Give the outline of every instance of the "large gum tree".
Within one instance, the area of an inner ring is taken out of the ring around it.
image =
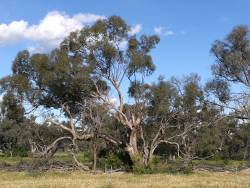
[[[231,102],[230,106],[227,106],[230,110],[234,112],[236,118],[245,120],[249,121],[250,116],[249,109],[249,102],[250,96],[249,98],[250,76],[250,35],[249,28],[241,25],[236,27],[226,36],[224,40],[216,40],[212,46],[211,51],[214,56],[215,56],[216,62],[212,67],[213,73],[216,79],[219,79],[227,83],[239,84],[241,87],[237,89],[234,93],[231,93]]]
[[[92,67],[92,72],[89,77],[93,80],[94,90],[91,94],[92,97],[96,99],[105,106],[106,110],[119,122],[127,134],[127,139],[121,141],[112,139],[112,142],[124,148],[128,153],[132,161],[143,163],[142,158],[138,149],[138,133],[144,117],[145,101],[144,91],[142,91],[141,95],[135,95],[131,94],[131,90],[137,90],[138,93],[144,84],[144,77],[152,74],[155,68],[150,52],[160,40],[157,36],[149,36],[143,35],[138,38],[134,35],[130,35],[130,28],[120,17],[112,16],[107,19],[98,21],[91,27],[87,27],[78,32],[71,33],[69,37],[65,39],[60,48],[67,51],[68,54],[80,58],[83,66],[87,66]],[[98,83],[100,80],[104,82],[109,89],[103,92]],[[116,101],[114,104],[114,98]]]
[[[99,136],[110,142],[119,146],[126,150],[133,162],[138,162],[143,164],[143,159],[138,147],[138,135],[142,122],[146,115],[145,111],[146,107],[146,94],[144,78],[150,75],[154,72],[155,68],[150,52],[155,46],[159,42],[159,38],[155,35],[151,36],[142,35],[138,37],[135,35],[131,35],[131,28],[120,17],[113,16],[99,21],[92,25],[84,27],[83,29],[72,33],[55,49],[51,52],[46,54],[31,54],[27,51],[23,51],[18,53],[12,68],[13,74],[1,80],[3,88],[7,89],[11,87],[13,91],[17,92],[23,99],[28,101],[35,108],[42,107],[45,109],[60,109],[64,116],[64,122],[57,121],[50,119],[52,123],[56,124],[64,130],[65,135],[55,141],[60,141],[65,139],[71,140],[73,144],[77,140],[86,140],[95,137],[92,131],[85,131],[90,129],[91,125],[85,125],[83,118],[90,115],[82,114],[91,111],[89,109],[96,105],[103,105],[107,114],[117,120],[122,129],[126,132],[126,139],[121,140],[99,133]],[[46,148],[52,150],[53,146]],[[92,105],[85,108],[86,104]]]

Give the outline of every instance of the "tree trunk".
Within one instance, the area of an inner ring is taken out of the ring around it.
[[[132,129],[130,133],[129,144],[133,149],[132,150],[134,154],[138,154],[137,141],[137,134],[136,129]]]
[[[60,142],[65,139],[70,139],[71,141],[71,137],[64,136],[66,137],[62,137],[58,138],[43,151],[38,153],[38,154],[33,156],[33,161],[31,165],[31,169],[35,169],[39,167],[40,166],[46,165],[51,158],[52,160],[52,158],[58,149],[59,143]]]
[[[245,149],[243,157],[243,160],[247,160],[245,159],[249,158],[248,154],[248,150],[250,149],[248,149],[250,145],[249,144],[249,140],[247,140]]]
[[[125,148],[129,155],[131,160],[133,163],[133,165],[137,164],[143,167],[149,167],[151,161],[153,156],[153,152],[154,152],[153,148],[149,148],[148,145],[146,145],[142,148],[143,150],[141,154],[138,150],[137,141],[137,133],[136,129],[132,129],[129,136],[129,144],[127,144],[126,148]]]
[[[143,150],[143,154],[142,158],[143,156],[143,161],[144,167],[149,167],[151,163],[153,156],[154,150],[155,148],[148,147],[148,145],[147,145],[145,146],[144,146]]]
[[[52,148],[47,152],[42,154],[42,155],[34,157],[30,167],[30,170],[34,170],[39,168],[40,167],[44,166],[44,165],[48,164],[48,163],[52,158],[56,152],[58,148],[56,147],[58,146],[56,146]]]
[[[126,148],[125,148],[129,155],[134,165],[137,164],[143,164],[143,160],[142,160],[140,155],[138,151],[137,142],[137,133],[136,129],[132,129],[129,133],[129,142],[126,146]]]
[[[93,165],[92,169],[94,173],[96,171],[97,157],[97,150],[96,152],[97,149],[96,144],[97,143],[93,142]]]
[[[184,154],[184,160],[182,165],[180,169],[182,172],[190,173],[188,172],[192,171],[192,158],[190,154],[186,154],[185,156]]]
[[[143,164],[146,168],[147,166],[148,168],[150,161],[149,151],[147,147],[144,147],[143,150],[143,157],[142,155],[143,160]]]

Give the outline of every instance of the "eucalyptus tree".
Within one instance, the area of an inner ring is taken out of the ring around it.
[[[140,128],[139,135],[139,147],[142,154],[143,160],[145,166],[149,165],[157,148],[161,145],[174,146],[175,148],[175,154],[179,157],[184,159],[184,168],[190,165],[193,159],[203,157],[207,158],[211,157],[223,148],[225,133],[218,127],[222,124],[227,124],[228,119],[225,119],[223,112],[224,109],[209,102],[208,95],[210,91],[207,85],[203,86],[200,82],[200,77],[194,73],[181,79],[174,78],[174,77],[167,81],[162,78],[159,78],[158,82],[146,87],[147,89],[146,95],[147,101],[146,106],[145,117]],[[218,133],[206,139],[206,144],[211,146],[207,153],[203,152],[203,156],[200,156],[197,151],[206,151],[204,144],[202,149],[201,144],[203,140],[203,136],[211,132],[217,131]],[[226,95],[221,93],[213,97],[221,97]],[[141,94],[142,96],[143,92],[136,92]],[[165,151],[166,154],[169,151]]]
[[[51,115],[57,110],[61,110],[61,115],[59,119],[49,116],[45,119],[48,123],[57,125],[59,127],[63,130],[61,135],[52,142],[49,146],[42,149],[39,153],[40,157],[45,159],[45,161],[49,160],[57,150],[58,142],[67,141],[75,146],[76,146],[76,140],[87,140],[93,137],[93,135],[89,127],[84,127],[85,125],[81,123],[81,114],[79,111],[80,108],[78,104],[83,104],[83,101],[88,98],[91,87],[90,81],[88,78],[88,73],[90,68],[82,66],[82,62],[79,58],[71,56],[63,50],[59,49],[55,49],[51,53],[45,54],[31,54],[26,50],[19,52],[13,62],[11,75],[1,79],[1,88],[6,91],[10,91],[20,98],[22,100],[27,102],[32,108],[31,112],[39,108],[45,110],[51,111]],[[34,140],[30,140],[33,146],[35,146]]]
[[[80,59],[81,59],[82,65],[92,67],[93,70],[90,76],[93,81],[94,87],[94,92],[91,92],[91,96],[99,101],[105,107],[109,114],[115,118],[126,132],[127,138],[123,140],[108,139],[113,143],[122,147],[127,151],[134,162],[143,162],[141,155],[138,149],[138,133],[145,115],[144,111],[145,107],[145,98],[143,93],[130,94],[129,91],[134,89],[138,90],[144,83],[144,77],[152,74],[155,68],[150,52],[160,40],[157,36],[149,36],[143,35],[138,38],[134,35],[130,36],[130,27],[119,17],[113,16],[106,19],[97,21],[93,26],[83,28],[81,31],[74,32],[67,38],[62,43],[60,48],[65,50],[69,54]],[[108,89],[103,92],[99,83],[101,79],[103,81]],[[116,101],[114,104],[114,98]]]
[[[250,95],[249,97],[250,79],[250,42],[249,31],[248,27],[244,26],[237,26],[226,36],[225,40],[219,40],[215,41],[211,49],[212,54],[216,57],[216,63],[212,67],[212,71],[216,78],[228,83],[238,84],[239,86],[236,93],[232,94],[231,101],[232,101],[229,109],[235,113],[235,117],[242,119],[248,120],[250,116],[249,111],[249,103]],[[240,87],[243,88],[240,92]]]
[[[212,130],[221,124],[226,122],[223,112],[224,109],[217,106],[209,102],[206,89],[200,82],[200,77],[196,74],[192,74],[188,76],[185,76],[183,80],[179,80],[175,78],[172,78],[172,82],[177,92],[177,96],[174,105],[175,115],[172,121],[172,125],[176,127],[172,132],[172,142],[175,142],[178,147],[180,155],[184,160],[184,168],[190,165],[193,159],[201,157],[197,155],[197,149],[202,139],[202,134],[204,137],[204,131]],[[212,152],[210,157],[215,153],[221,149],[223,143],[223,139],[218,139],[216,140],[207,140],[207,145],[210,142],[215,143],[215,145],[211,151]]]
[[[29,119],[25,117],[25,111],[23,106],[21,102],[14,94],[9,91],[3,95],[3,98],[0,104],[0,108],[1,110],[0,112],[2,117],[0,121],[0,149],[7,155],[12,155],[27,156],[29,152],[29,146],[28,137],[32,137],[33,135],[31,133],[33,128],[35,128],[35,124]]]
[[[20,150],[26,150],[25,144],[25,140],[22,141],[22,135],[24,135],[25,134],[20,134],[22,126],[23,127],[25,127],[21,124],[25,121],[24,113],[24,109],[20,103],[15,97],[12,93],[8,92],[3,96],[3,98],[0,104],[1,113],[0,130],[0,149],[6,154],[12,155],[16,155]]]
[[[250,83],[249,79],[250,75],[249,71],[250,53],[249,44],[250,46],[249,29],[245,26],[238,26],[233,29],[231,33],[228,34],[225,40],[221,41],[218,40],[214,42],[213,47],[212,45],[211,51],[216,58],[217,63],[212,66],[213,73],[218,76],[222,77],[229,81],[244,84],[245,86],[250,87]]]
[[[174,139],[176,135],[175,136],[176,131],[176,127],[173,121],[176,115],[175,103],[177,99],[177,93],[176,89],[173,84],[169,81],[165,81],[161,76],[158,81],[149,86],[149,90],[146,97],[148,101],[147,104],[146,117],[145,117],[140,130],[140,139],[143,156],[144,165],[146,166],[150,165],[154,154],[157,148],[162,144],[173,144],[177,147],[177,144]]]
[[[35,108],[41,107],[45,109],[60,109],[63,113],[66,122],[55,121],[52,117],[46,119],[66,131],[64,135],[56,140],[56,142],[66,139],[71,140],[74,145],[75,140],[86,140],[95,137],[90,125],[82,122],[83,117],[81,112],[85,105],[90,103],[85,101],[93,100],[95,104],[103,105],[109,114],[116,119],[127,133],[127,137],[125,141],[116,141],[108,136],[102,136],[106,139],[126,149],[130,156],[134,161],[141,160],[137,145],[138,139],[138,131],[141,125],[144,115],[143,111],[145,106],[144,101],[144,96],[128,94],[128,88],[137,88],[144,84],[144,77],[152,74],[155,68],[150,52],[160,40],[157,36],[148,36],[142,35],[141,37],[131,36],[130,28],[120,17],[112,16],[106,19],[97,21],[94,25],[84,27],[82,30],[71,33],[61,44],[58,48],[47,54],[30,54],[26,50],[18,53],[12,67],[13,74],[2,79],[2,87],[6,89],[9,87],[13,88],[23,99],[28,101]],[[112,100],[117,96],[117,104]],[[127,97],[132,101],[126,101]]]

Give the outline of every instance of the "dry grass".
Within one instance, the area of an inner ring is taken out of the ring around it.
[[[210,173],[206,172],[202,173],[196,173],[189,175],[175,175],[163,174],[145,175],[123,174],[105,174],[93,175],[75,171],[76,172],[64,172],[52,171],[44,173],[40,173],[36,174],[34,173],[30,174],[25,172],[12,172],[0,171],[0,187],[3,188],[96,188],[134,188],[163,188],[167,187],[169,188],[180,187],[201,188],[210,187],[223,188],[250,187],[250,172],[232,173]]]

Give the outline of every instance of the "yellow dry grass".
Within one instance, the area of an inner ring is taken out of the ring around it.
[[[52,171],[44,173],[34,174],[35,173],[30,174],[25,172],[12,172],[0,171],[0,188],[174,188],[178,187],[197,188],[208,188],[206,187],[227,188],[250,187],[250,172],[230,173],[214,173],[204,172],[194,173],[189,175],[175,174],[177,175],[163,174],[144,175],[126,174],[117,173],[115,174],[100,174],[96,175],[84,173],[76,171],[72,172],[64,172]]]

